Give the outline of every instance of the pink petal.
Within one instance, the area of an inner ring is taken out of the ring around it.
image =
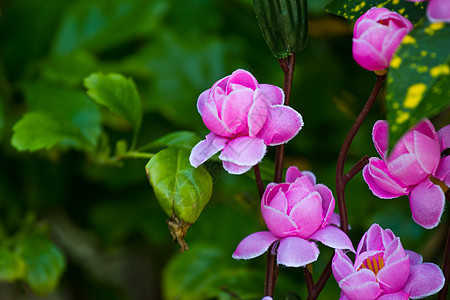
[[[409,196],[412,215],[413,218],[416,223],[427,229],[431,229],[437,226],[439,222],[443,212],[445,201],[445,196],[442,190],[439,186],[435,185],[428,179],[427,179],[417,185],[411,192],[410,196]]]
[[[339,300],[353,300],[349,298],[348,297],[341,289],[340,296]]]
[[[267,230],[262,232],[257,232],[250,235],[245,238],[240,242],[232,256],[235,259],[249,259],[257,257],[266,252],[273,242],[279,239]]]
[[[432,22],[443,22],[450,23],[450,2],[447,0],[432,0],[434,1],[429,1],[429,3],[427,9],[427,13],[428,19]]]
[[[390,264],[402,259],[407,256],[406,255],[404,249],[398,237],[397,237],[392,240],[392,241],[386,248],[384,255],[384,259],[386,264]]]
[[[375,276],[373,272],[367,269],[363,269],[359,271],[350,275],[339,282],[339,286],[346,295],[351,299],[364,299],[371,300],[376,298],[381,295],[382,291],[379,285],[376,281]]]
[[[434,177],[435,177],[442,181],[449,187],[450,185],[450,156],[446,156],[441,159],[438,167],[435,173],[434,172]]]
[[[322,226],[323,227],[327,226],[328,223],[333,213],[335,206],[335,200],[330,189],[326,186],[322,184],[317,184],[315,187],[316,191],[319,192],[320,195],[322,199],[322,207],[324,218]]]
[[[386,249],[387,245],[391,243],[393,239],[387,230],[383,230],[379,225],[375,223],[376,224],[372,224],[368,231],[362,237],[357,249],[357,255],[365,251],[373,250],[377,251],[381,251]]]
[[[232,137],[233,135],[223,121],[219,117],[218,110],[216,105],[214,101],[209,97],[203,104],[203,109],[201,113],[202,119],[206,127],[213,132],[218,135],[225,137]]]
[[[423,261],[423,259],[421,255],[413,251],[409,250],[405,250],[405,254],[409,256],[410,266],[415,266],[413,265],[421,264]]]
[[[393,33],[392,33],[385,37],[383,44],[381,53],[383,57],[384,57],[390,62],[394,54],[400,45],[403,39],[408,33],[409,31],[411,31],[406,28],[399,28]]]
[[[247,71],[242,69],[238,69],[232,73],[228,81],[227,88],[227,95],[230,91],[230,85],[234,84],[238,84],[244,86],[253,90],[255,90],[260,87],[256,79],[251,73]]]
[[[439,138],[440,148],[441,152],[447,149],[448,148],[450,148],[450,125],[447,125],[439,130],[437,133]]]
[[[384,120],[378,120],[374,125],[372,133],[372,139],[374,143],[376,149],[379,154],[380,154],[381,158],[385,159],[385,157],[388,147],[389,136],[388,135],[388,123]]]
[[[237,175],[243,174],[250,170],[253,166],[243,166],[227,161],[223,161],[223,166],[226,171],[230,174]]]
[[[322,201],[320,196],[318,192],[313,192],[303,199],[293,207],[289,215],[292,220],[296,223],[299,228],[297,232],[298,235],[303,238],[307,238],[319,228],[322,223],[323,218],[322,209]]]
[[[409,295],[410,298],[414,299],[423,298],[434,294],[441,290],[444,285],[444,278],[443,274],[441,270],[437,265],[430,263],[423,263],[411,267],[409,276],[408,280],[403,288],[404,292]]]
[[[334,212],[333,212],[331,216],[329,221],[329,225],[334,225],[338,227],[340,227],[340,218],[339,214],[338,214]]]
[[[286,106],[280,105],[274,105],[269,108],[268,116],[266,122],[258,134],[258,137],[263,138],[266,144],[271,146],[278,145],[285,143],[294,137],[299,132],[303,125],[303,121],[301,116],[298,112],[291,108]]]
[[[439,163],[440,157],[440,150],[439,143],[435,140],[434,140],[423,134],[417,131],[414,131],[414,150],[418,163],[427,174],[432,174],[436,169]]]
[[[390,173],[384,160],[377,158],[373,157],[369,159],[369,164],[366,165],[363,170],[363,177],[369,188],[375,196],[379,197],[383,199],[389,199],[398,197],[409,193],[409,188],[396,180]]]
[[[353,39],[353,45],[352,47],[353,57],[358,64],[364,68],[370,71],[385,69],[389,66],[389,62],[383,57],[382,57],[380,52],[378,51],[370,44],[367,41],[359,39]]]
[[[410,268],[409,258],[407,256],[391,264],[387,264],[379,271],[377,275],[377,279],[379,283],[381,288],[383,289],[384,293],[392,293],[396,292],[402,288],[408,279]]]
[[[247,132],[248,128],[248,115],[253,103],[253,97],[254,91],[248,88],[244,88],[232,92],[226,97],[223,103],[223,107],[221,113],[221,118],[231,133],[237,134],[243,132]]]
[[[284,103],[284,93],[282,89],[276,86],[268,84],[260,84],[260,88],[261,90],[266,96],[269,100],[270,101],[270,105],[283,105]]]
[[[417,131],[423,134],[436,141],[439,141],[439,139],[438,135],[435,130],[434,126],[431,122],[430,120],[425,118],[424,120],[420,122],[411,130],[416,131]]]
[[[351,261],[348,257],[342,250],[336,248],[335,253],[335,254],[332,261],[332,271],[335,278],[338,283],[340,281],[344,278],[356,272]]]
[[[389,34],[389,28],[386,26],[377,23],[377,25],[371,27],[366,30],[360,35],[358,39],[362,40],[367,42],[372,46],[381,54],[383,50],[383,43],[385,39]]]
[[[270,207],[279,211],[283,213],[283,214],[287,214],[288,206],[288,201],[286,197],[284,192],[280,190],[277,194],[270,202]]]
[[[310,239],[319,241],[325,245],[332,248],[337,249],[347,249],[355,253],[352,243],[348,236],[341,230],[333,226],[328,226],[318,230],[308,238]]]
[[[253,137],[259,132],[267,120],[269,107],[268,100],[261,92],[262,91],[258,90],[254,94],[254,98],[253,103],[247,116],[248,120],[249,136]]]
[[[253,166],[260,162],[264,156],[266,151],[266,146],[263,140],[258,138],[253,138],[242,136],[243,137],[238,137],[230,141],[224,148],[219,156],[222,161],[227,161],[242,166]]]
[[[211,89],[208,89],[200,94],[197,101],[197,109],[200,114],[201,115],[206,101],[208,97],[209,93]]]
[[[379,300],[407,300],[409,299],[408,295],[401,291],[398,292],[389,294],[386,294],[376,299]]]
[[[202,164],[213,155],[219,151],[223,149],[228,141],[228,139],[218,136],[211,132],[206,137],[206,139],[201,141],[194,146],[191,152],[189,159],[192,166],[197,167]]]
[[[319,250],[316,244],[298,237],[286,237],[281,240],[277,252],[277,262],[282,265],[290,267],[302,267],[317,260],[319,254]]]
[[[298,228],[294,221],[290,217],[283,213],[273,208],[265,205],[262,209],[262,215],[267,226],[270,231],[275,235],[279,237],[283,237],[292,232],[298,230]]]
[[[313,172],[307,171],[303,171],[302,174],[308,178],[313,185],[316,185],[316,177]]]
[[[296,167],[295,166],[290,166],[286,172],[286,176],[285,181],[289,183],[293,183],[296,179],[303,176],[302,172]]]
[[[265,205],[269,205],[270,201],[275,197],[280,190],[284,191],[282,192],[286,192],[289,190],[290,184],[288,183],[283,183],[279,184],[273,183],[269,183],[267,186],[262,198],[261,205],[261,209]]]
[[[396,178],[400,182],[406,185],[415,185],[427,178],[429,174],[423,170],[419,163],[418,164],[417,157],[412,153],[407,153],[400,156],[388,163],[388,169],[391,175]]]

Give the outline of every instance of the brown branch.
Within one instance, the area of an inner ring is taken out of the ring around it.
[[[257,165],[253,166],[254,173],[260,199],[262,199],[263,194],[265,189],[264,184],[261,177],[259,166],[259,164],[255,164]]]

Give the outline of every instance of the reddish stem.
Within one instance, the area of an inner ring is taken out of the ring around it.
[[[260,199],[262,199],[263,194],[265,189],[261,176],[259,166],[259,164],[256,164],[253,168],[256,182],[257,184],[258,191]]]
[[[444,287],[442,289],[439,293],[438,296],[438,300],[443,300],[447,299],[447,294],[449,286],[450,274],[450,222],[449,220],[447,238],[444,255],[443,266],[443,270],[445,281]],[[450,204],[450,190],[449,188],[445,194],[448,203]]]

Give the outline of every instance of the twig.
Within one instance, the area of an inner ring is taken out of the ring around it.
[[[264,186],[261,176],[259,166],[259,164],[256,164],[253,168],[256,182],[257,184],[258,191],[260,198],[261,200],[265,189]]]

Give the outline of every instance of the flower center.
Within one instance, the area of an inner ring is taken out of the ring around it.
[[[364,260],[358,270],[358,271],[362,269],[368,269],[374,272],[375,276],[384,266],[384,262],[383,255],[380,253],[377,254],[369,257],[365,260]]]

